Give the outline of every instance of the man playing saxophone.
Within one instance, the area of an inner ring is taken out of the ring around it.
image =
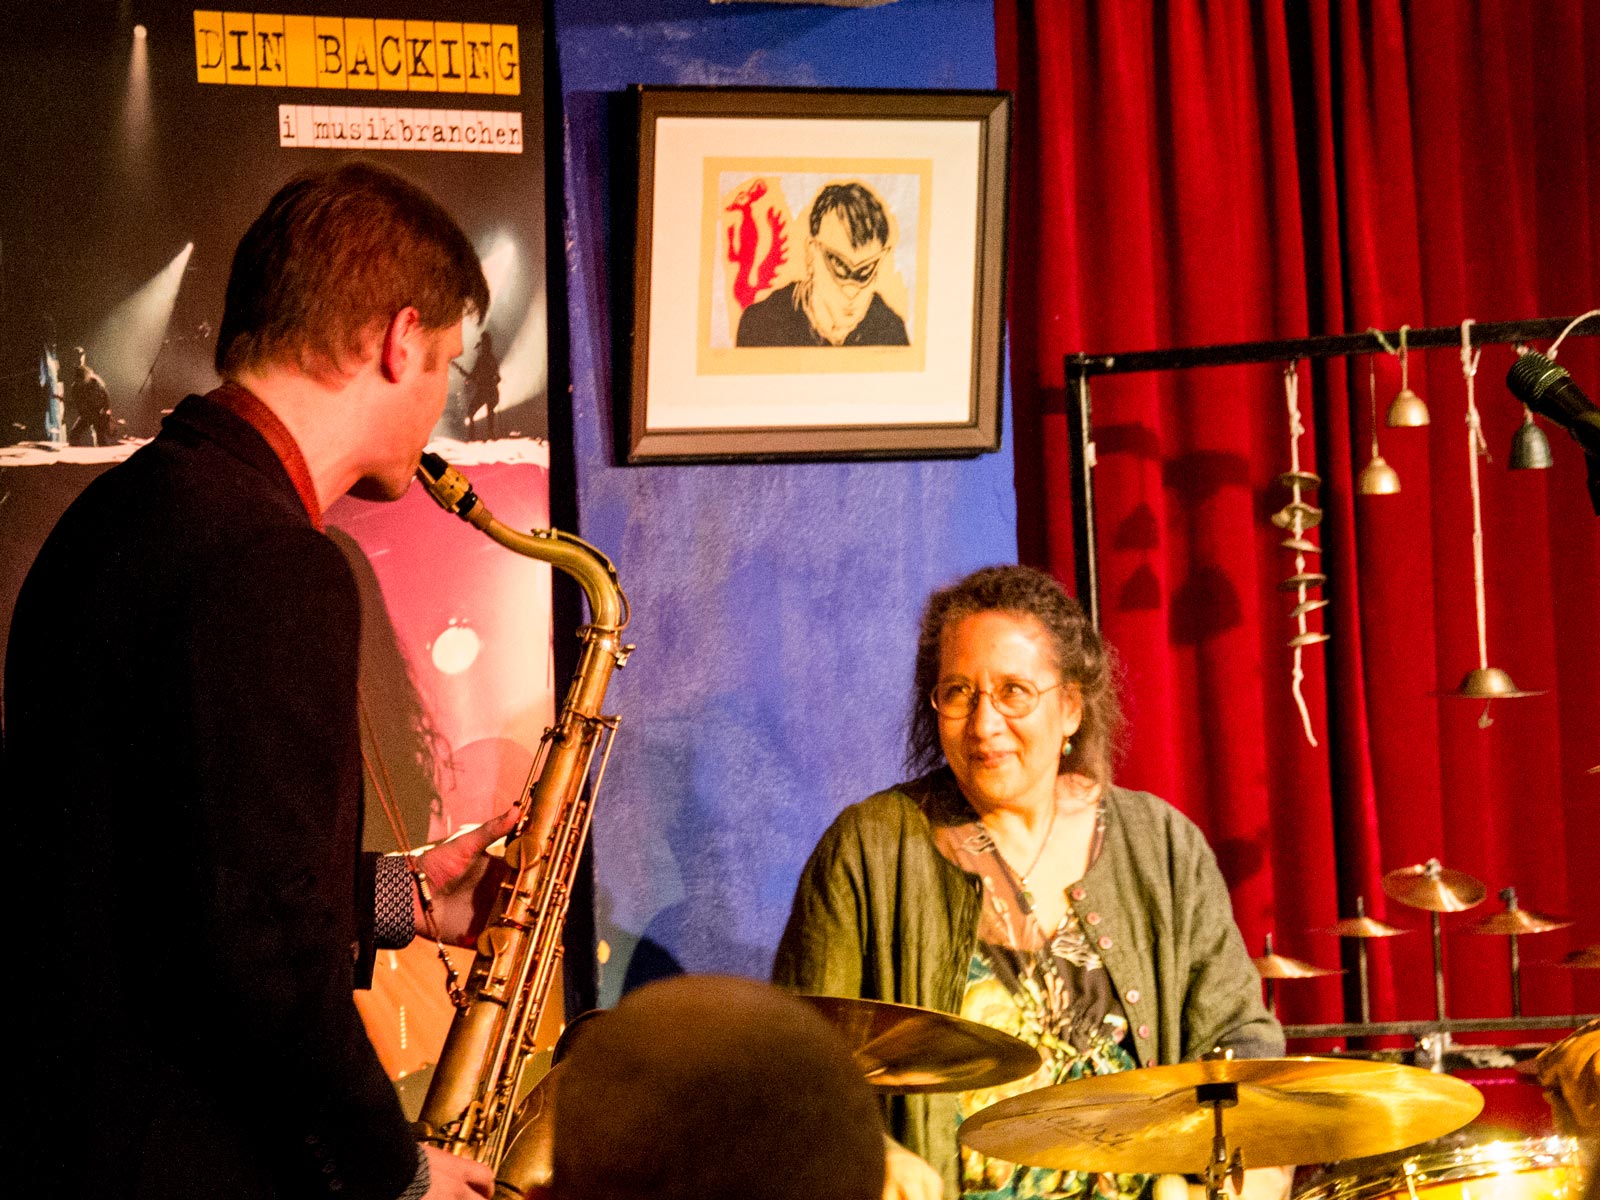
[[[289,183],[248,230],[235,255],[216,352],[222,387],[178,404],[153,442],[91,484],[50,535],[18,596],[5,666],[3,784],[11,801],[13,894],[47,901],[29,1023],[19,1037],[11,1093],[27,1117],[7,1123],[14,1172],[44,1194],[91,1189],[119,1197],[461,1197],[490,1193],[490,1168],[417,1144],[360,1023],[350,992],[371,969],[376,897],[395,877],[360,852],[362,807],[357,710],[358,609],[355,582],[338,548],[321,533],[322,513],[345,492],[392,500],[404,493],[446,399],[450,361],[462,350],[462,318],[487,308],[488,288],[471,244],[439,204],[397,175],[356,162]],[[512,814],[424,856],[444,937],[467,942],[474,932],[473,894],[488,867],[481,848],[511,827]],[[86,632],[65,644],[49,632],[64,626]],[[400,873],[401,907],[415,903]]]

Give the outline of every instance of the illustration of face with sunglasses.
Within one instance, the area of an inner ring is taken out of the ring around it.
[[[879,269],[892,247],[874,233],[861,244],[853,244],[850,225],[839,210],[830,210],[822,215],[808,243],[808,268],[807,313],[819,336],[834,344],[841,344],[864,318],[876,293],[876,280]]]

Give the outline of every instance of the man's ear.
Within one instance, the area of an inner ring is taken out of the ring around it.
[[[423,350],[415,336],[421,328],[420,314],[413,306],[407,306],[395,314],[389,321],[384,330],[379,351],[379,368],[386,381],[393,383],[403,378],[408,361]]]

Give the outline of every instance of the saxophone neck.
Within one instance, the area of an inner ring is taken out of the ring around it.
[[[619,634],[629,622],[628,603],[611,560],[600,550],[575,535],[556,529],[537,529],[525,534],[500,522],[480,500],[468,479],[435,453],[423,453],[417,472],[418,481],[439,505],[514,552],[546,562],[574,578],[581,585],[589,604],[592,628]]]

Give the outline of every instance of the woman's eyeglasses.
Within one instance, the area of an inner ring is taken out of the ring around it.
[[[994,689],[977,689],[965,682],[952,681],[936,686],[930,694],[931,704],[941,717],[949,719],[965,719],[976,710],[980,696],[989,695],[992,706],[1003,717],[1020,718],[1031,714],[1037,707],[1044,693],[1062,686],[1061,681],[1041,689],[1026,680],[1016,679],[1003,681]]]

